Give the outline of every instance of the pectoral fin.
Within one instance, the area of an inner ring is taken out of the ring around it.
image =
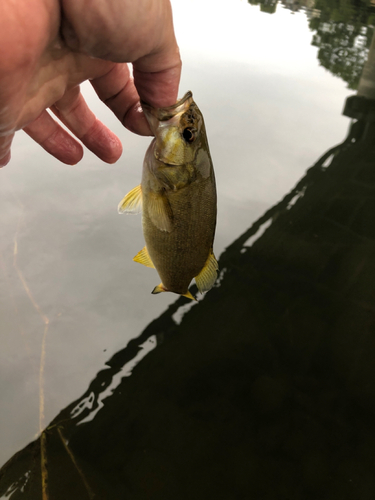
[[[134,261],[146,266],[146,267],[155,268],[155,267],[150,257],[146,245],[142,250],[138,252],[138,254],[133,258],[133,262]]]
[[[218,264],[214,255],[211,250],[208,260],[207,260],[205,265],[199,274],[195,278],[196,283],[198,288],[201,293],[205,292],[211,289],[216,280],[217,276]]]
[[[121,215],[123,213],[132,214],[136,214],[141,213],[142,209],[142,195],[141,184],[131,190],[123,199],[118,206],[118,211]]]
[[[170,206],[169,202],[165,195],[158,193],[150,193],[148,200],[148,210],[149,216],[152,222],[156,227],[162,231],[171,232],[173,227],[173,217],[172,210]]]

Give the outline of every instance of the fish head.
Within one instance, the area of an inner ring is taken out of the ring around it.
[[[207,140],[205,130],[203,117],[198,107],[195,103],[191,92],[189,90],[185,96],[170,107],[160,108],[154,108],[146,103],[142,103],[142,107],[151,129],[155,137],[155,144],[153,149],[155,158],[165,166],[180,166],[195,162],[200,150],[204,149],[208,151]]]

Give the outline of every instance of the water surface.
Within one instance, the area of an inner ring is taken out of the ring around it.
[[[221,277],[216,287],[195,306],[171,294],[150,295],[158,281],[156,273],[132,262],[132,257],[144,246],[139,217],[118,217],[116,206],[125,193],[140,182],[142,159],[150,139],[137,137],[124,130],[85,85],[84,92],[94,110],[122,139],[125,153],[115,166],[104,165],[88,151],[79,166],[62,166],[21,133],[16,138],[12,162],[0,172],[0,321],[2,348],[0,352],[0,389],[2,408],[0,423],[0,462],[5,465],[0,473],[0,494],[4,498],[41,498],[46,473],[50,498],[281,498],[371,499],[375,493],[370,464],[375,444],[373,429],[373,289],[374,217],[373,134],[367,114],[342,113],[347,97],[356,94],[356,81],[323,62],[320,32],[329,33],[330,14],[322,11],[322,27],[315,11],[290,4],[254,5],[239,0],[218,2],[192,0],[187,3],[173,2],[176,30],[184,62],[181,94],[190,88],[204,115],[217,178],[218,220],[215,253],[220,259]],[[372,36],[366,19],[347,25],[362,31],[353,42],[361,47],[362,65]],[[350,130],[351,118],[359,119],[359,127]],[[346,143],[322,156],[349,136]],[[48,429],[37,439],[40,428]]]

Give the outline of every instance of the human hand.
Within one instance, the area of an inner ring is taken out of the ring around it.
[[[141,135],[150,135],[150,130],[139,104],[139,98],[154,106],[163,107],[176,103],[181,66],[179,53],[174,34],[169,0],[92,0],[89,4],[84,0],[11,0],[0,4],[0,44],[2,48],[0,58],[0,166],[6,165],[10,159],[10,148],[15,131],[23,129],[48,152],[64,163],[75,164],[83,157],[83,149],[80,143],[60,126],[47,111],[48,107],[84,145],[104,161],[113,163],[121,156],[122,148],[119,139],[95,117],[85,102],[79,90],[79,83],[89,79],[99,97],[115,114],[128,129]],[[134,81],[131,76],[127,62],[133,63]]]

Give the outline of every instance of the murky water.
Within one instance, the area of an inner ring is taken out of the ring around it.
[[[142,160],[150,139],[130,135],[97,101],[88,85],[84,92],[97,115],[119,135],[124,145],[123,158],[114,166],[105,165],[88,152],[81,163],[73,168],[59,164],[21,133],[17,135],[12,162],[0,172],[0,397],[0,464],[5,464],[0,472],[0,498],[143,499],[374,499],[373,457],[375,452],[374,411],[374,305],[375,199],[373,101],[362,97],[346,101],[356,90],[372,37],[371,11],[335,11],[323,2],[301,9],[297,3],[251,5],[243,0],[173,2],[176,30],[184,62],[181,95],[190,88],[204,115],[217,178],[218,198],[218,223],[215,247],[221,271],[217,285],[197,305],[171,294],[150,295],[159,278],[154,271],[135,264],[131,259],[144,245],[139,217],[117,216],[117,205],[124,194],[140,182]],[[360,93],[371,99],[371,65],[361,81]]]

